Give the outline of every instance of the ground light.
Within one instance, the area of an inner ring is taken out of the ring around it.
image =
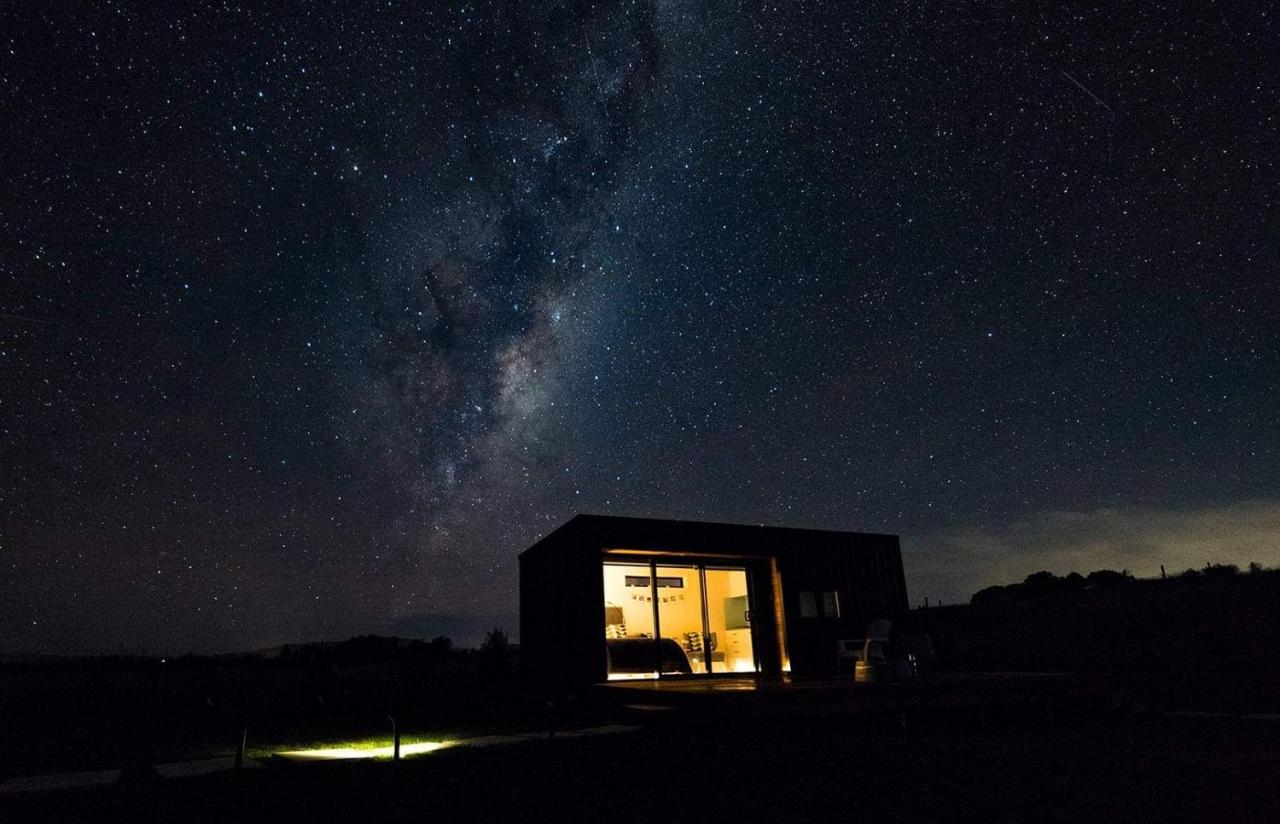
[[[316,760],[391,759],[395,751],[393,746],[336,746],[310,749],[275,751],[275,755],[295,760]],[[431,741],[401,744],[401,758],[433,752],[455,745],[454,741]]]

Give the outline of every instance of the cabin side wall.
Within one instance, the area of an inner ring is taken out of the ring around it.
[[[782,584],[789,653],[793,673],[801,675],[831,675],[836,673],[836,642],[840,639],[864,637],[867,624],[879,618],[899,619],[909,611],[899,543],[897,537],[876,535],[844,536],[813,535],[795,537],[777,555]],[[802,617],[800,606],[800,592],[806,590],[815,592],[836,591],[840,607],[840,617]]]
[[[522,677],[527,686],[548,691],[564,691],[606,679],[606,666],[603,631],[604,619],[600,555],[587,545],[579,533],[573,531],[551,537],[520,556],[520,608]]]

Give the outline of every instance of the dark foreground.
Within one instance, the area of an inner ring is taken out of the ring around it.
[[[1280,821],[1280,791],[1275,772],[1280,760],[1280,726],[1274,722],[1140,716],[1123,718],[957,716],[908,718],[905,730],[897,716],[803,718],[699,723],[682,712],[664,713],[642,731],[600,738],[532,742],[503,749],[444,751],[401,763],[368,762],[292,765],[273,763],[260,770],[165,781],[140,770],[115,787],[0,800],[2,821],[519,821],[807,821],[811,820],[964,821]]]

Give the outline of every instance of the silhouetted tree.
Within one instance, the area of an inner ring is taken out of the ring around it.
[[[1239,568],[1233,564],[1220,564],[1206,563],[1204,570],[1204,574],[1206,578],[1218,579],[1231,578],[1238,576],[1240,572]]]
[[[1120,571],[1108,570],[1098,570],[1089,573],[1086,579],[1088,583],[1100,588],[1112,588],[1125,585],[1133,580],[1132,576],[1125,570]]]
[[[999,585],[995,585],[984,588],[973,594],[971,601],[972,604],[992,604],[1007,600],[1009,597],[1009,587]]]
[[[510,658],[510,644],[505,630],[501,628],[493,628],[486,636],[480,647],[478,664],[480,673],[485,682],[494,686],[504,685],[510,680],[512,673]]]

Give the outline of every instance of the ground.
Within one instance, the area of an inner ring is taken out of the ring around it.
[[[170,820],[193,821],[621,821],[768,820],[921,821],[1280,820],[1280,791],[1273,772],[1280,759],[1280,724],[1219,718],[1172,718],[1154,715],[949,713],[901,717],[891,714],[736,719],[695,717],[688,709],[656,715],[642,730],[621,735],[533,742],[505,748],[444,751],[408,761],[294,765],[270,762],[265,769],[165,781],[138,769],[115,787],[0,800],[0,819],[5,821]]]

